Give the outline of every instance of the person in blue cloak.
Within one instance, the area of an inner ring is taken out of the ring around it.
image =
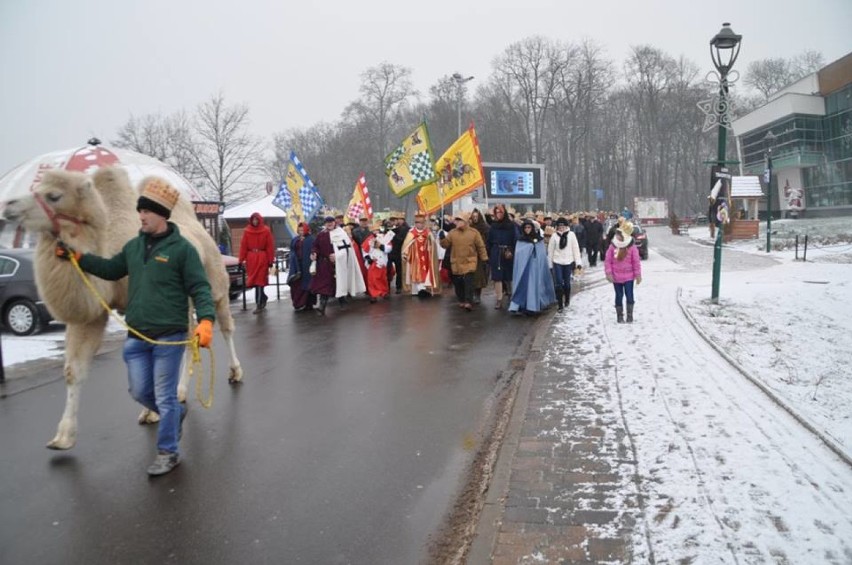
[[[288,264],[289,268],[287,281],[290,288],[292,303],[294,308],[297,312],[312,309],[316,303],[316,295],[310,292],[310,285],[312,277],[309,269],[311,261],[310,256],[314,239],[310,227],[307,223],[301,222],[298,227],[298,234],[292,239]]]
[[[546,249],[540,232],[531,220],[525,220],[521,227],[521,232],[515,247],[512,284],[513,290],[509,307],[509,312],[538,313],[556,302],[553,280],[549,269]]]

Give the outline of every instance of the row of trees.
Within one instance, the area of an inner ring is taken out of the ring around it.
[[[231,204],[257,194],[259,185],[282,178],[291,149],[295,149],[328,203],[341,207],[347,203],[359,171],[368,174],[374,208],[413,208],[411,196],[399,201],[384,187],[383,158],[421,119],[426,118],[437,154],[457,137],[457,103],[464,101],[464,124],[474,119],[484,161],[544,163],[547,167],[547,193],[550,210],[619,209],[637,196],[662,196],[678,214],[701,211],[710,173],[704,162],[715,157],[716,132],[702,132],[704,117],[696,104],[715,93],[696,64],[682,57],[677,59],[652,46],[636,46],[620,67],[593,41],[570,43],[537,36],[511,44],[493,61],[492,72],[471,97],[465,84],[448,75],[439,79],[424,98],[413,86],[411,69],[385,62],[363,72],[358,98],[350,103],[337,121],[284,131],[272,137],[272,157],[265,156],[264,144],[249,133],[249,110],[245,105],[227,105],[220,93],[198,107],[194,115],[132,117],[121,129],[114,144],[159,157],[207,189],[208,195]],[[743,113],[765,102],[771,93],[823,65],[820,54],[807,52],[789,61],[770,59],[750,64],[743,82],[757,93],[750,96],[734,92],[736,112]],[[594,200],[595,189],[603,189],[604,200]]]

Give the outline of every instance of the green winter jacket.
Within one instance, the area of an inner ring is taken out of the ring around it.
[[[197,251],[190,242],[181,236],[178,227],[170,222],[168,233],[158,237],[142,233],[128,242],[118,254],[108,259],[85,253],[80,259],[79,264],[84,271],[106,280],[117,280],[129,275],[129,293],[125,319],[129,326],[150,337],[156,337],[177,331],[187,331],[189,318],[188,297],[192,297],[198,320],[207,319],[215,322],[215,310],[209,282]]]

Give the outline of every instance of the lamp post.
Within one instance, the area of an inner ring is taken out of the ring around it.
[[[771,229],[772,207],[772,193],[771,189],[772,167],[772,152],[775,146],[776,141],[776,137],[770,130],[763,139],[766,147],[766,160],[765,181],[767,188],[767,219],[766,242],[766,251],[768,254],[771,250]]]
[[[733,66],[739,54],[742,36],[735,34],[727,21],[720,31],[710,40],[710,50],[713,63],[719,75],[719,101],[717,105],[717,110],[719,114],[718,127],[717,164],[722,169],[726,163],[726,142],[727,128],[730,122],[727,115],[728,109],[728,74]],[[717,231],[714,249],[714,257],[711,302],[718,303],[721,269],[721,262],[724,222],[718,221],[717,226]],[[725,192],[723,197],[727,199],[729,195]]]
[[[461,136],[461,103],[464,83],[468,82],[474,79],[474,76],[464,77],[459,73],[457,72],[452,75],[452,77],[456,84],[457,88],[457,117],[458,121],[457,132],[457,136]]]

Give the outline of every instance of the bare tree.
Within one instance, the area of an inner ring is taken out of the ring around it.
[[[748,66],[744,80],[745,84],[760,92],[764,99],[768,100],[771,95],[798,80],[818,70],[824,66],[824,60],[822,54],[813,50],[806,50],[790,59],[778,58],[769,58],[751,62]]]
[[[116,139],[112,142],[115,146],[145,154],[158,159],[172,167],[193,183],[201,176],[189,149],[193,145],[191,121],[182,111],[165,117],[155,113],[139,117],[132,116],[119,130]]]
[[[788,84],[793,81],[793,72],[789,62],[783,58],[769,58],[749,63],[744,79],[744,83],[758,91],[767,101],[771,94],[779,90]]]
[[[377,66],[369,68],[361,75],[360,98],[348,106],[343,115],[351,122],[358,122],[369,128],[369,134],[376,148],[376,152],[382,159],[389,150],[389,133],[397,125],[400,112],[409,98],[418,94],[411,83],[411,69],[384,62]]]
[[[214,198],[227,203],[238,202],[250,196],[265,179],[261,178],[263,157],[263,147],[260,141],[248,133],[249,121],[249,106],[239,104],[231,106],[227,105],[223,93],[218,93],[198,107],[194,122],[194,142],[186,148],[199,172],[199,177],[208,185],[208,190]]]
[[[791,67],[795,81],[817,71],[825,66],[823,55],[820,52],[812,50],[806,50],[791,59]]]
[[[494,83],[501,93],[507,108],[521,119],[526,139],[526,157],[529,162],[538,162],[542,156],[547,114],[551,107],[558,80],[564,68],[568,65],[569,55],[567,46],[540,36],[534,36],[511,45],[493,62],[494,72],[493,77]]]

